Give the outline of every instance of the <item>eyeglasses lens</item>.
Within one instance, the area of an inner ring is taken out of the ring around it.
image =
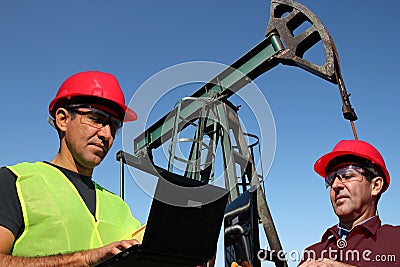
[[[78,108],[70,110],[77,113],[80,115],[80,123],[85,124],[95,128],[100,129],[106,126],[107,125],[109,125],[112,133],[114,136],[121,127],[122,127],[122,123],[121,121],[106,113],[100,110],[93,108],[87,108],[79,109]]]
[[[343,183],[355,181],[359,181],[361,182],[365,173],[365,171],[360,167],[354,165],[351,165],[344,167],[328,173],[325,179],[326,186],[327,188],[331,186],[335,182],[333,181],[337,178]]]

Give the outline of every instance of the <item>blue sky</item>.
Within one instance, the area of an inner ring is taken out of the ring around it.
[[[140,86],[153,75],[169,67],[186,62],[209,61],[229,65],[263,40],[269,17],[269,1],[130,1],[126,0],[112,1],[49,1],[20,1],[2,0],[0,4],[0,82],[1,98],[0,165],[10,165],[22,161],[51,160],[58,151],[58,139],[56,133],[47,123],[47,107],[63,80],[70,75],[79,71],[96,69],[113,73],[118,77],[128,102]],[[313,172],[312,166],[317,158],[330,150],[341,139],[353,139],[349,123],[342,118],[339,94],[336,86],[298,68],[279,65],[255,80],[269,104],[276,126],[276,148],[274,160],[266,179],[267,199],[284,249],[302,251],[306,246],[319,240],[325,228],[337,223],[322,179]],[[399,2],[394,0],[370,1],[310,1],[299,1],[315,12],[330,33],[338,49],[344,81],[359,119],[356,123],[359,138],[373,143],[383,153],[392,178],[391,185],[380,201],[379,212],[383,222],[399,225],[400,221],[396,206],[399,201],[399,146],[398,138],[399,124],[396,117],[400,115],[397,64],[400,56],[396,49],[399,42],[398,17]],[[94,179],[112,191],[119,193],[119,166],[114,154],[123,147],[120,134],[112,150],[103,163],[95,172]],[[127,176],[126,199],[141,222],[145,223],[151,199]],[[157,107],[161,117],[172,108],[168,103]],[[135,99],[131,107],[143,108],[144,103]],[[171,95],[169,101],[173,103],[178,100]],[[187,96],[193,92],[188,89]]]

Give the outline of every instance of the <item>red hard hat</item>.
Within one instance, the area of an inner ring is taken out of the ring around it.
[[[386,181],[387,184],[386,189],[390,182],[390,176],[385,164],[384,160],[382,156],[378,150],[370,144],[364,141],[360,140],[342,140],[334,147],[332,151],[323,156],[316,161],[314,165],[314,170],[320,175],[325,178],[327,174],[327,167],[330,161],[340,156],[351,155],[357,156],[366,159],[370,161],[375,165],[379,167],[383,173],[385,177],[383,177]]]
[[[55,98],[51,102],[49,106],[49,112],[52,117],[54,117],[56,110],[59,106],[57,104],[61,101],[68,100],[72,97],[88,97],[99,98],[103,100],[109,101],[117,105],[125,114],[124,122],[137,120],[137,115],[133,110],[126,106],[124,96],[116,77],[108,73],[97,71],[85,71],[73,75],[66,79],[59,89]],[[107,107],[111,109],[113,107]]]

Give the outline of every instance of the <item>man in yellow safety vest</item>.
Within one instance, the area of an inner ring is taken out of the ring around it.
[[[139,221],[133,217],[127,204],[120,198],[92,181],[93,169],[101,163],[111,147],[117,132],[124,122],[137,120],[137,114],[125,105],[125,99],[117,79],[112,74],[96,71],[85,71],[73,75],[64,81],[49,106],[50,122],[58,132],[60,143],[59,151],[50,162],[21,163],[0,169],[0,266],[92,266],[139,242],[132,238],[132,233],[140,227]]]

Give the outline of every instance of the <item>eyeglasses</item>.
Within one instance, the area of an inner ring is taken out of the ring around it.
[[[328,173],[325,179],[326,187],[327,188],[331,187],[337,177],[342,183],[345,183],[355,181],[361,182],[364,176],[369,172],[362,168],[356,165],[347,165],[347,166],[340,168]]]
[[[108,114],[103,111],[96,108],[85,106],[70,106],[65,108],[71,112],[76,113],[80,115],[80,122],[95,128],[100,129],[108,125],[110,126],[111,132],[113,136],[115,135],[122,126],[122,121]]]

